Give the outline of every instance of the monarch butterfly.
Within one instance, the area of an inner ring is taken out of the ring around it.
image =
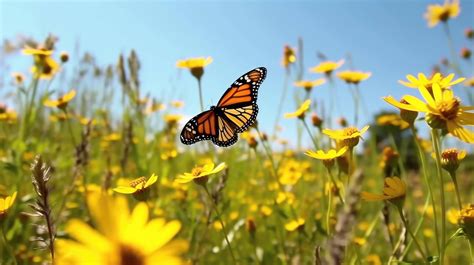
[[[201,113],[191,119],[184,127],[181,133],[180,137],[182,144],[190,145],[203,140],[210,140],[218,146],[223,147],[230,146],[237,142],[238,138],[237,133],[243,132],[251,125],[255,122],[258,111],[257,101],[258,89],[266,76],[266,68],[260,67],[252,70],[238,78],[225,92],[218,102],[217,106],[211,106],[210,110]]]

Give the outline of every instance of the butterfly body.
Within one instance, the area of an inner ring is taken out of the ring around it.
[[[180,138],[182,143],[189,145],[204,140],[211,140],[215,144],[222,147],[226,147],[234,144],[239,139],[237,134],[246,130],[255,122],[258,112],[258,107],[256,103],[258,94],[258,89],[266,76],[266,68],[260,67],[252,70],[238,78],[226,91],[219,101],[218,104],[192,118],[183,128]]]

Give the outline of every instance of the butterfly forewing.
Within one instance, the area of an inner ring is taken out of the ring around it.
[[[212,140],[213,137],[217,136],[217,129],[216,125],[217,121],[217,117],[213,110],[202,112],[202,113],[194,117],[189,121],[187,122],[182,131],[180,138],[182,143],[189,145],[199,141],[206,140]]]

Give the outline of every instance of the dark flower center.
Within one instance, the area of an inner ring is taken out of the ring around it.
[[[120,246],[120,265],[144,265],[145,263],[144,257],[142,255],[139,251],[128,246],[124,245]]]

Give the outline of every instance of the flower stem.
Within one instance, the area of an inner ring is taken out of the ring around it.
[[[289,67],[287,70],[286,68],[285,76],[282,93],[281,96],[278,106],[276,114],[276,118],[274,124],[274,130],[273,135],[276,135],[277,131],[277,128],[281,114],[286,96],[288,85],[289,80],[290,76],[290,72]]]
[[[399,207],[397,206],[398,211],[400,215],[402,221],[405,227],[415,243],[415,244],[420,252],[425,262],[427,261],[427,257],[422,248],[420,244],[411,230],[405,217],[403,211],[402,207]]]
[[[10,254],[12,258],[13,262],[13,264],[17,265],[18,264],[16,258],[15,254],[14,254],[13,250],[10,246],[7,239],[3,226],[3,224],[0,230],[2,231],[2,238],[4,242],[5,247]]]
[[[457,180],[456,172],[455,171],[451,171],[449,172],[455,188],[456,195],[459,208],[460,211],[462,208],[462,203],[461,199],[458,185]]]
[[[354,103],[354,109],[355,113],[354,120],[354,124],[356,127],[358,123],[359,113],[359,91],[356,86],[353,90],[349,85],[349,89],[352,93],[352,95]]]
[[[436,158],[437,174],[439,182],[440,187],[441,209],[441,232],[440,255],[440,264],[443,265],[444,263],[445,246],[446,228],[446,207],[444,191],[444,183],[443,179],[441,166],[440,147],[440,143],[439,134],[436,128],[431,130],[434,151],[435,151]]]
[[[472,239],[468,239],[468,243],[470,251],[470,254],[471,264],[474,264],[474,240]]]
[[[199,93],[200,104],[201,112],[205,111],[204,110],[204,107],[202,93],[202,89],[201,78],[199,78],[197,79],[198,83],[198,87]]]
[[[410,126],[414,140],[417,146],[419,158],[421,163],[424,177],[424,179],[428,187],[428,195],[426,196],[430,196],[431,200],[431,206],[432,204],[434,219],[433,217],[434,223],[434,230],[438,255],[440,252],[440,247],[438,229],[438,222],[436,210],[436,205],[433,194],[433,189],[431,185],[431,181],[428,178],[428,172],[426,164],[426,157],[420,142],[417,136],[417,133],[415,128],[414,125]]]
[[[307,123],[304,118],[302,119],[301,119],[307,131],[309,136],[311,139],[313,143],[315,148],[318,149],[319,149],[319,146],[310,129]]]
[[[74,148],[76,147],[76,142],[72,128],[69,117],[69,113],[68,113],[67,109],[62,110],[64,111],[67,125],[71,138],[72,143]]]
[[[210,199],[217,216],[218,219],[222,227],[222,229],[226,243],[229,249],[233,262],[233,264],[238,264],[235,257],[229,240],[227,235],[228,233],[223,221],[222,221],[220,212],[219,211],[217,205],[211,195],[206,185],[202,185],[209,198]]]
[[[327,172],[328,170],[328,174],[332,183],[337,190],[337,193],[340,200],[342,204],[345,204],[345,201],[343,197],[342,196],[341,192],[337,186],[333,176],[332,173],[328,167]]]

